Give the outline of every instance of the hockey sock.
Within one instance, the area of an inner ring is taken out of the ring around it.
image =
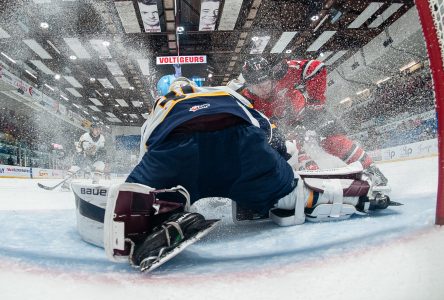
[[[370,166],[373,162],[370,156],[360,147],[350,139],[343,135],[333,135],[335,136],[330,136],[321,142],[321,146],[326,152],[339,158],[348,164],[358,161],[363,165],[364,169]]]

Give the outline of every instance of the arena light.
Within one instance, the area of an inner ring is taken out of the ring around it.
[[[385,78],[384,78],[380,80],[377,81],[376,84],[379,85],[384,82],[389,80],[391,77],[387,77]]]
[[[74,97],[80,98],[83,96],[74,88],[66,88],[67,91],[71,93]]]
[[[416,64],[418,63],[415,61],[411,61],[411,62],[405,65],[399,69],[400,71],[401,72],[415,65]]]
[[[22,40],[27,46],[43,59],[52,59],[52,57],[36,40],[32,39],[26,39]]]
[[[29,71],[27,70],[25,70],[25,72],[34,78],[37,79],[37,77]]]
[[[60,80],[61,76],[60,74],[55,74],[54,77],[55,80]]]
[[[65,80],[69,82],[73,87],[78,88],[82,88],[83,86],[72,76],[64,76]]]
[[[385,4],[382,2],[371,2],[361,14],[347,27],[350,28],[358,28],[362,25],[369,19],[372,17],[377,10]]]
[[[114,87],[111,83],[107,78],[98,78],[98,80],[105,89],[114,89]]]
[[[41,22],[40,25],[40,27],[44,29],[48,29],[49,28],[49,24],[46,22]]]
[[[309,52],[313,51],[317,51],[329,40],[335,35],[337,31],[325,31],[308,47],[307,51]]]
[[[344,99],[339,102],[341,104],[343,104],[351,101],[351,99],[352,98],[348,97]]]
[[[0,52],[2,55],[15,64],[17,62],[15,60],[10,57],[6,54],[2,52]]]
[[[63,38],[63,39],[66,43],[76,55],[79,58],[85,59],[89,59],[92,57],[91,56],[87,50],[83,46],[81,42],[78,38]]]
[[[54,91],[54,88],[48,85],[49,84],[44,84],[44,86],[45,86],[52,91]]]
[[[123,76],[124,74],[120,67],[116,61],[106,61],[105,64],[112,75],[116,76],[117,75],[121,75]]]
[[[131,87],[128,81],[125,77],[121,76],[117,77],[115,77],[115,79],[120,86],[121,88],[126,89],[131,89]]]
[[[36,66],[39,69],[43,72],[48,75],[55,75],[55,73],[45,65],[42,61],[38,60],[30,60],[30,62]]]
[[[313,23],[314,22],[318,20],[319,20],[319,15],[316,14],[316,15],[311,16],[310,19]]]
[[[61,54],[60,50],[49,40],[46,40],[47,43],[59,54]]]
[[[367,94],[371,92],[370,91],[369,89],[366,89],[356,92],[356,96],[357,95]]]
[[[330,57],[331,54],[332,56],[333,52],[331,51],[327,51],[325,52],[321,52],[317,59],[317,60],[322,61],[323,61]]]
[[[89,98],[89,100],[95,104],[97,106],[103,106],[103,105],[98,99],[94,98]]]
[[[69,58],[72,60],[76,60],[77,58],[77,56],[73,55],[72,54]]]
[[[91,39],[89,42],[93,49],[99,54],[99,58],[106,59],[111,59],[112,57],[110,52],[109,51],[108,46],[111,44],[107,41],[106,41],[99,39]]]
[[[102,111],[97,107],[93,105],[89,105],[88,107],[92,110],[98,112]]]
[[[401,3],[393,3],[381,14],[377,16],[377,18],[367,27],[371,28],[375,28],[382,24],[383,23],[388,19],[405,4]]]
[[[177,34],[183,34],[185,30],[184,27],[180,26],[178,26],[176,30]]]
[[[271,50],[270,53],[280,53],[287,47],[290,42],[294,37],[297,33],[297,31],[292,31],[294,32],[283,32],[278,40]]]
[[[0,38],[10,38],[10,35],[4,30],[0,27]]]

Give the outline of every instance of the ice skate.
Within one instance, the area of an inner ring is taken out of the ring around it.
[[[134,246],[134,250],[130,258],[132,265],[144,272],[153,270],[182,251],[188,246],[192,244],[208,233],[212,229],[219,220],[205,220],[203,216],[197,213],[187,213],[183,212],[172,215],[169,219],[156,229],[142,241]]]
[[[388,184],[388,180],[376,165],[373,164],[363,171],[363,179],[370,183],[370,188],[368,194],[368,198],[370,203],[369,210],[380,209],[386,208],[391,205],[402,205],[398,203],[390,201],[389,196],[392,188]]]
[[[234,223],[239,224],[250,223],[248,222],[254,221],[254,222],[267,220],[269,218],[268,214],[264,215],[250,209],[244,208],[240,206],[235,202],[233,200],[232,205],[232,218]]]

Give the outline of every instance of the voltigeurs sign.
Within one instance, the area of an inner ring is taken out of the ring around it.
[[[207,62],[206,55],[191,55],[189,56],[166,56],[156,57],[156,64],[158,65],[173,64],[202,64]]]

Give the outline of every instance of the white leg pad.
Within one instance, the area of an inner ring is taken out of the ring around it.
[[[342,186],[339,179],[331,179],[329,180],[325,180],[323,185],[324,187],[324,192],[320,202],[323,203],[322,198],[326,198],[328,203],[332,203],[330,206],[330,211],[329,216],[333,218],[340,218],[343,202],[343,193]]]
[[[315,207],[315,208],[311,213],[307,215],[306,220],[312,222],[320,222],[336,220],[340,220],[347,219],[356,212],[356,208],[352,205],[347,204],[343,204],[341,205],[341,209],[339,215],[336,217],[331,217],[332,209],[333,204],[320,204]]]

